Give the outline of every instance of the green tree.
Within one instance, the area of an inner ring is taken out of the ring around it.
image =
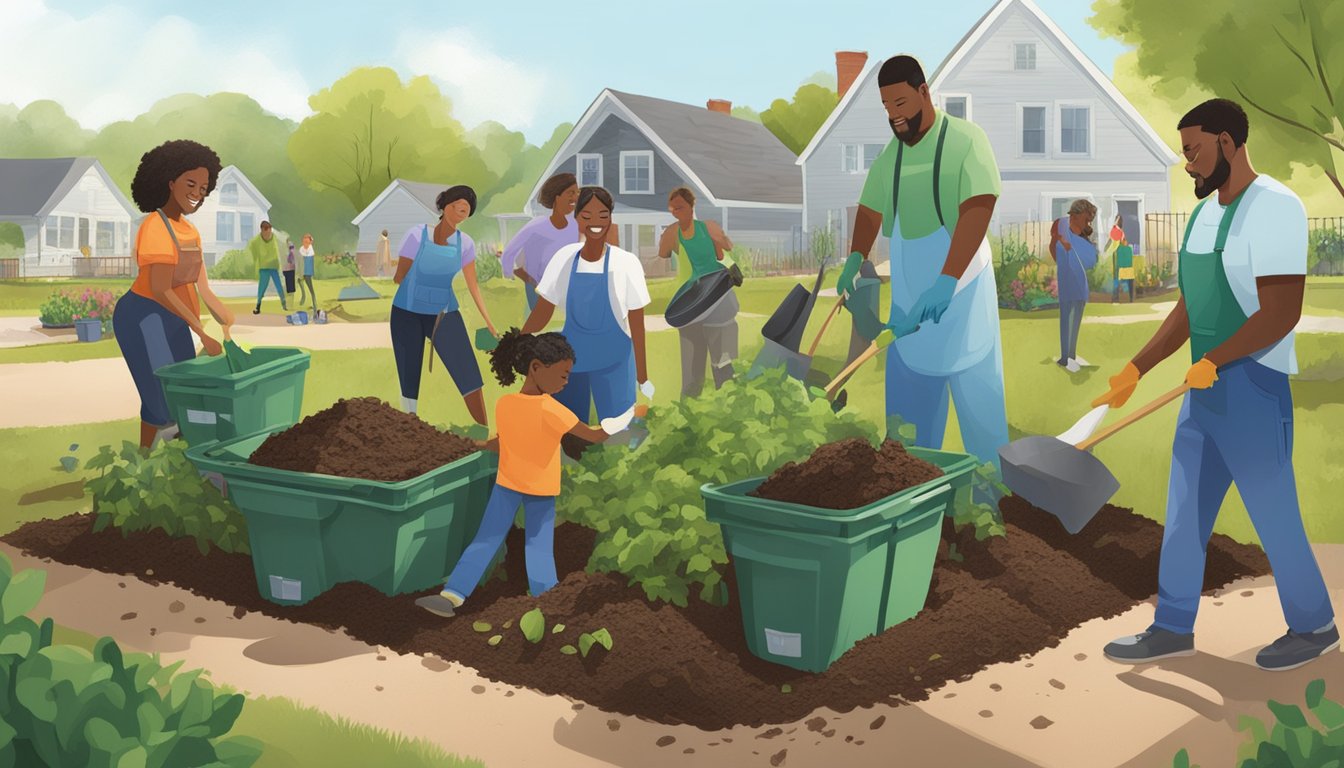
[[[838,104],[838,96],[835,91],[816,84],[806,84],[797,89],[792,102],[777,98],[768,109],[761,113],[761,122],[786,146],[796,154],[800,154]]]
[[[498,169],[500,179],[487,197],[483,197],[477,214],[463,227],[467,232],[482,242],[496,242],[499,237],[498,225],[493,217],[498,214],[521,212],[533,188],[573,127],[570,123],[563,123],[555,129],[549,139],[540,147],[526,144],[521,133],[509,132],[497,123],[484,123],[472,132],[473,140],[481,142],[483,159],[492,170]],[[497,153],[506,147],[512,153],[502,159]]]
[[[732,116],[741,119],[746,120],[751,122],[762,123],[762,119],[760,113],[748,106],[734,106],[731,111]]]
[[[1344,197],[1344,44],[1337,31],[1344,28],[1344,4],[1333,0],[1264,0],[1221,7],[1203,7],[1174,21],[1168,0],[1096,0],[1090,22],[1097,29],[1137,48],[1139,74],[1148,78],[1160,95],[1175,99],[1193,87],[1242,103],[1251,119],[1255,141],[1254,160],[1258,169],[1285,178],[1291,174],[1290,162],[1319,168]]]
[[[85,149],[95,133],[82,128],[77,121],[69,116],[59,103],[48,100],[34,101],[20,111],[9,104],[0,109],[0,156],[25,158],[66,157],[85,154]]]
[[[308,99],[315,114],[303,121],[288,142],[289,155],[301,175],[315,188],[339,191],[356,211],[362,210],[395,179],[467,184],[478,190],[492,189],[498,181],[467,136],[461,124],[452,117],[451,103],[426,76],[414,77],[405,82],[390,68],[359,68]]]

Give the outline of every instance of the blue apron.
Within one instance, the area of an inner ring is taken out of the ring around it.
[[[633,358],[633,341],[622,329],[613,311],[608,290],[610,255],[610,246],[606,247],[603,258],[603,269],[601,273],[578,273],[577,268],[582,257],[581,252],[576,254],[572,263],[566,300],[566,317],[562,332],[575,352],[576,359],[572,371],[578,373],[604,371]]]
[[[898,339],[894,345],[904,363],[915,372],[931,376],[944,376],[966,370],[982,360],[993,350],[998,337],[997,297],[991,268],[987,266],[967,282],[960,283],[946,311],[938,323],[923,323],[918,332]],[[893,182],[893,224],[890,248],[892,307],[890,322],[895,322],[910,311],[922,293],[933,285],[945,265],[951,240],[942,212],[939,185],[947,123],[945,118],[937,139],[933,171],[933,196],[940,227],[925,237],[906,239],[900,235],[899,199],[903,144],[899,144]]]
[[[460,308],[451,284],[462,268],[461,230],[455,231],[455,238],[446,245],[438,245],[434,240],[426,224],[423,229],[418,251],[410,269],[394,297],[393,305],[414,313],[430,315],[456,311]]]

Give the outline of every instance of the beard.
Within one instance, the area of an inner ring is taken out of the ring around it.
[[[895,135],[899,140],[908,145],[912,144],[913,140],[918,136],[922,120],[922,111],[917,113],[912,117],[907,119],[904,131],[898,130],[894,121],[889,120],[889,124]]]
[[[1218,161],[1212,174],[1206,178],[1193,173],[1189,174],[1195,181],[1195,187],[1194,191],[1198,199],[1205,199],[1214,192],[1226,182],[1230,175],[1230,164],[1222,150],[1221,145],[1217,145]]]

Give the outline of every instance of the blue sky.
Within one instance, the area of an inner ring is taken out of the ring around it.
[[[878,3],[841,0],[822,2],[746,2],[691,0],[682,3],[558,2],[473,2],[405,0],[374,9],[370,3],[240,0],[210,3],[157,0],[3,0],[0,11],[0,99],[24,105],[38,98],[54,98],[90,128],[139,113],[159,98],[180,92],[244,91],[275,113],[300,120],[307,113],[306,96],[360,65],[387,65],[406,75],[429,74],[454,100],[458,117],[470,128],[485,118],[497,120],[541,142],[559,122],[575,120],[604,86],[696,104],[718,97],[761,110],[819,71],[833,73],[835,50],[865,50],[872,58],[914,52],[931,71],[993,2],[989,0]],[[1035,1],[1108,74],[1124,45],[1102,38],[1087,23],[1091,5],[1075,0]]]

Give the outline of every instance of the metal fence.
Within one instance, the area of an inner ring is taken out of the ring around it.
[[[1001,225],[999,235],[1001,240],[1015,240],[1024,244],[1032,255],[1038,259],[1047,257],[1049,253],[1050,232],[1053,221],[1025,221]],[[997,264],[1002,262],[1000,256],[1002,249],[1000,248],[994,255]]]
[[[1315,275],[1344,275],[1344,217],[1315,217],[1308,220],[1309,228],[1308,251],[1308,273]]]
[[[19,258],[0,260],[0,279],[33,279],[66,278],[94,279],[101,278],[128,278],[134,276],[134,259],[129,256],[105,257],[80,257],[69,259],[66,263],[44,264],[36,257],[28,256]]]
[[[1145,213],[1143,239],[1135,253],[1144,257],[1148,264],[1169,269],[1172,275],[1177,271],[1179,252],[1189,214],[1184,212]]]

